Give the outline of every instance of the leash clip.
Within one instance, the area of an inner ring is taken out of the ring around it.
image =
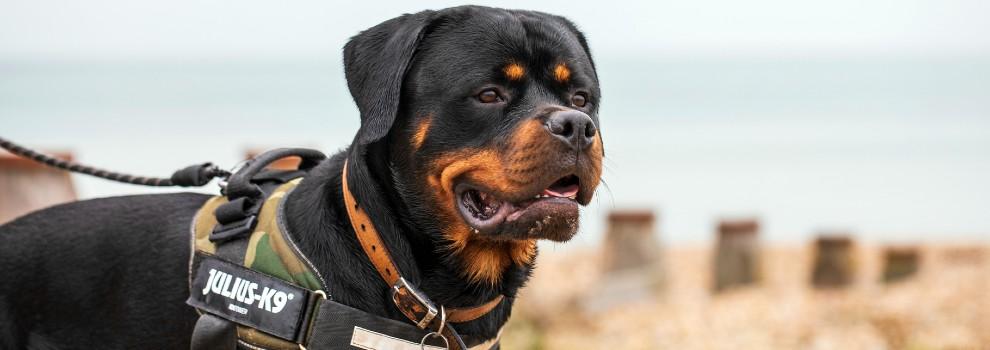
[[[222,193],[225,193],[228,183],[228,181],[231,175],[235,174],[245,167],[250,163],[251,159],[246,159],[241,161],[236,164],[227,172],[227,176],[223,177],[222,179],[218,181],[218,185],[220,188]]]

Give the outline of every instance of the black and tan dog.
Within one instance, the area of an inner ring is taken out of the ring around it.
[[[391,301],[386,286],[363,253],[349,223],[341,191],[341,171],[346,158],[350,189],[363,203],[399,268],[437,303],[449,306],[476,305],[502,294],[506,300],[482,318],[458,325],[460,333],[484,339],[494,338],[509,316],[513,299],[531,273],[539,239],[566,241],[578,231],[578,206],[589,203],[600,180],[603,149],[597,116],[600,94],[595,68],[584,37],[568,19],[543,13],[469,6],[405,15],[380,24],[353,37],[343,50],[347,82],[361,113],[361,127],[350,147],[314,168],[286,201],[289,233],[326,279],[329,291],[337,301],[371,313],[407,322]],[[206,201],[206,195],[184,193],[107,198],[70,203],[30,214],[0,228],[0,348],[187,348],[197,315],[184,301],[188,295],[189,226],[193,213]]]

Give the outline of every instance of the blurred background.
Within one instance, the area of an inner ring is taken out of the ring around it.
[[[604,181],[594,203],[583,210],[581,233],[570,243],[542,245],[536,276],[520,298],[504,340],[505,348],[744,348],[987,349],[990,343],[990,26],[990,3],[981,0],[833,1],[702,1],[637,3],[575,1],[475,2],[498,7],[534,9],[567,16],[585,32],[596,60],[604,97],[600,112],[606,155]],[[170,2],[11,0],[0,3],[0,136],[95,166],[144,175],[166,176],[179,167],[206,160],[230,167],[254,150],[288,146],[314,147],[330,153],[347,146],[358,126],[358,115],[343,78],[341,49],[349,36],[402,13],[460,5],[453,2],[200,1],[178,0]],[[66,200],[163,191],[44,171],[0,153],[0,223],[31,209]]]

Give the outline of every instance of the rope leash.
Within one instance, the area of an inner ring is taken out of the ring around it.
[[[16,144],[0,136],[0,147],[14,154],[54,168],[88,175],[113,181],[144,186],[167,187],[175,186],[186,187],[197,187],[206,185],[214,178],[227,178],[231,173],[210,163],[192,165],[177,171],[168,178],[163,178],[136,176],[97,168],[53,157]]]

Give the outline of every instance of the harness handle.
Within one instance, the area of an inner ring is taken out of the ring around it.
[[[222,191],[229,201],[217,207],[214,212],[218,223],[214,228],[209,238],[211,242],[220,242],[238,239],[251,232],[257,223],[257,216],[265,199],[266,195],[260,184],[251,182],[265,167],[276,161],[287,157],[296,156],[302,159],[296,172],[307,172],[327,158],[323,153],[312,149],[292,148],[280,148],[267,151],[256,157],[242,163],[238,170],[228,177],[226,183],[221,183]]]
[[[234,199],[244,197],[254,199],[259,199],[265,196],[261,187],[251,182],[251,179],[267,166],[280,159],[295,156],[300,157],[301,161],[298,170],[307,171],[311,169],[327,158],[325,154],[317,150],[301,148],[278,148],[263,153],[248,161],[245,166],[228,178],[225,193],[230,199]]]

